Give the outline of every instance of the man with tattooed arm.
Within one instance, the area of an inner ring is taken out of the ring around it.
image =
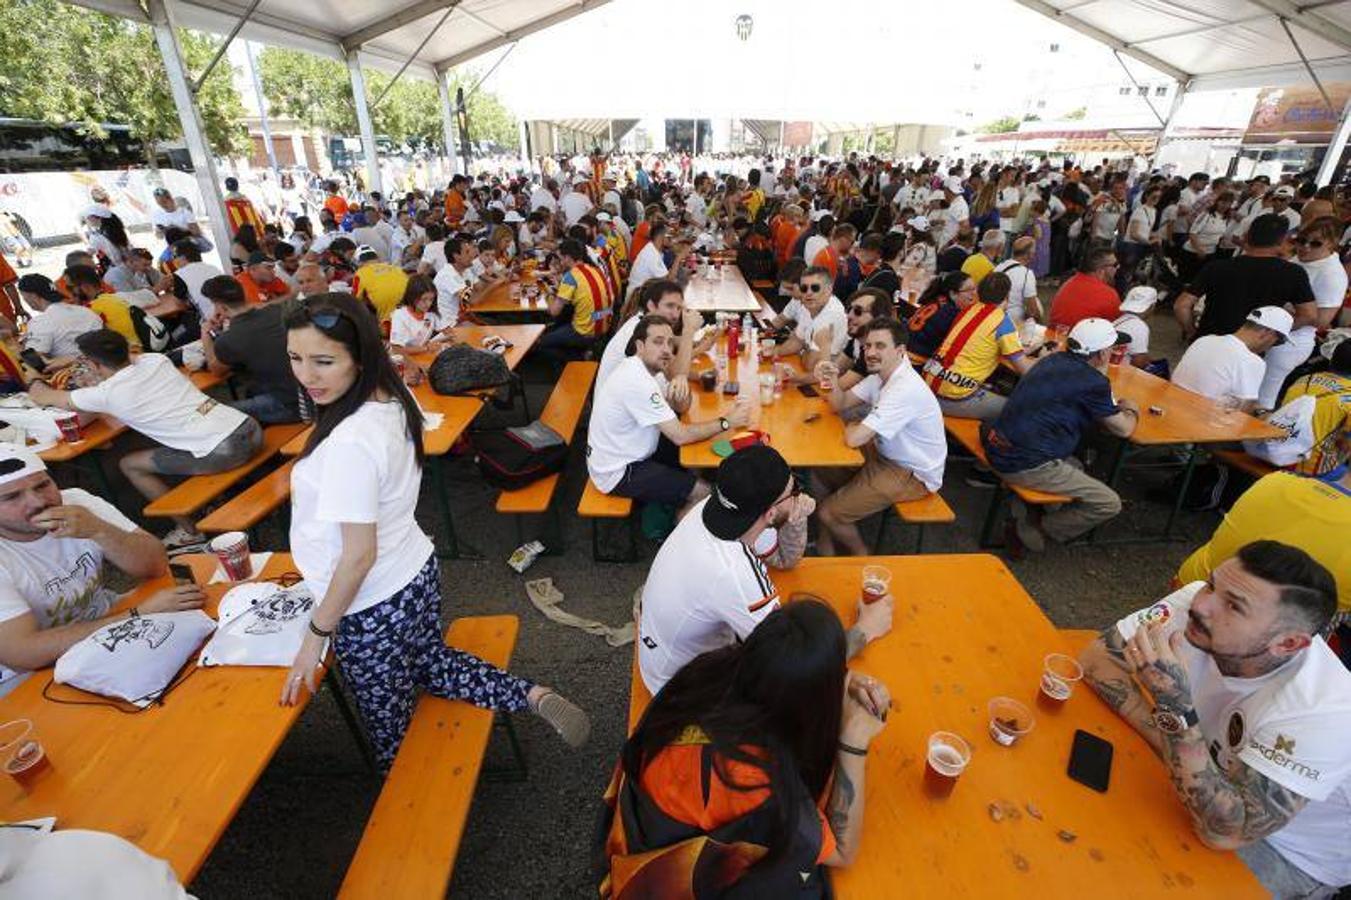
[[[1334,577],[1302,550],[1272,541],[1255,541],[1215,568],[1206,582],[1194,582],[1108,628],[1082,655],[1087,683],[1159,753],[1203,843],[1215,849],[1235,850],[1277,900],[1330,898],[1351,882],[1351,677],[1321,636],[1337,607]]]

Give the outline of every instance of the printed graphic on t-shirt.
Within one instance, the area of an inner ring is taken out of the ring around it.
[[[86,621],[102,614],[111,604],[110,592],[103,586],[99,562],[92,553],[86,552],[77,557],[72,569],[68,574],[50,579],[42,586],[48,597],[54,599],[49,611],[50,627],[57,627],[80,621]],[[72,585],[85,583],[84,590],[72,595],[66,593]]]

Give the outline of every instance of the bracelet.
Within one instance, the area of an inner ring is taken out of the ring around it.
[[[862,757],[866,757],[868,753],[867,749],[856,748],[841,741],[838,744],[838,749],[843,752],[853,755]]]
[[[326,630],[319,628],[311,619],[308,623],[308,627],[311,633],[322,638],[329,638],[334,634],[333,630]]]

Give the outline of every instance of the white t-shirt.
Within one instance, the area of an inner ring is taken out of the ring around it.
[[[1035,300],[1038,296],[1035,274],[1026,266],[1010,258],[996,266],[994,271],[1005,274],[1010,280],[1011,286],[1005,306],[1006,312],[1015,325],[1020,325],[1026,317],[1025,303],[1029,299]]]
[[[808,238],[804,245],[803,259],[810,265],[811,261],[815,259],[818,253],[828,245],[829,241],[828,237],[820,234],[814,234]]]
[[[429,266],[435,273],[439,274],[448,262],[445,255],[445,240],[431,242],[424,246],[420,260],[420,266]]]
[[[401,227],[394,228],[389,238],[390,250],[389,261],[395,265],[402,265],[402,258],[404,249],[426,238],[425,230],[416,224],[407,232]]]
[[[1016,224],[1017,214],[1007,215],[1002,211],[1011,206],[1016,207],[1020,206],[1022,199],[1022,189],[1012,184],[999,189],[996,198],[996,205],[1000,212],[1000,230],[1006,233],[1012,233],[1016,231]]]
[[[1212,211],[1207,210],[1196,215],[1190,229],[1190,234],[1201,247],[1200,255],[1205,256],[1211,255],[1215,252],[1220,240],[1228,231],[1230,224],[1224,217]]]
[[[761,556],[738,540],[723,540],[710,533],[703,521],[704,507],[717,498],[706,498],[689,511],[662,545],[653,562],[643,588],[638,641],[638,663],[644,683],[654,695],[689,661],[701,654],[745,639],[764,618],[779,607],[779,596]]]
[[[1092,231],[1092,237],[1097,240],[1108,241],[1113,240],[1121,218],[1125,211],[1125,204],[1108,195],[1093,214]]]
[[[839,300],[832,296],[815,317],[800,300],[793,299],[783,308],[783,315],[796,323],[793,333],[800,339],[806,351],[817,351],[825,349],[818,344],[817,337],[828,327],[832,328],[832,338],[829,348],[829,357],[833,358],[839,355],[848,341],[848,330],[847,313]]]
[[[198,458],[205,457],[248,418],[245,414],[204,394],[161,353],[143,353],[128,365],[97,385],[72,391],[70,401],[79,410],[110,415],[134,430],[169,448],[188,452]]]
[[[592,211],[593,205],[586,195],[577,191],[572,191],[559,201],[560,210],[565,220],[565,224],[569,227],[577,223],[581,217]]]
[[[1196,340],[1185,352],[1173,373],[1172,382],[1178,386],[1221,402],[1257,400],[1267,364],[1263,359],[1249,350],[1235,334],[1223,335],[1207,335]]]
[[[597,390],[605,382],[615,369],[626,357],[626,348],[643,315],[635,314],[620,325],[605,347],[598,369],[595,384]]]
[[[191,211],[183,208],[176,208],[171,211],[167,211],[157,205],[151,216],[151,222],[157,228],[164,230],[173,227],[187,231],[195,223],[195,219]]]
[[[377,555],[346,614],[358,613],[396,595],[415,578],[433,550],[433,544],[414,519],[422,475],[406,426],[403,406],[396,402],[368,401],[334,428],[327,438],[307,457],[297,462],[292,473],[292,519],[290,539],[294,562],[317,599],[325,596],[342,551],[341,523],[376,523]]]
[[[32,316],[30,320],[24,342],[25,347],[49,357],[65,357],[80,355],[75,340],[81,335],[104,327],[102,317],[88,308],[71,302],[51,303],[47,309]]]
[[[201,288],[205,281],[211,278],[222,274],[220,270],[214,266],[198,261],[185,264],[174,271],[174,275],[181,279],[187,290],[190,302],[196,307],[203,320],[209,319],[214,313],[214,303],[202,294]]]
[[[1155,210],[1140,203],[1131,213],[1127,225],[1126,240],[1135,243],[1147,243],[1151,235]]]
[[[668,269],[663,260],[661,251],[650,240],[641,249],[634,261],[629,278],[629,290],[634,291],[647,281],[656,278],[665,278],[668,274]]]
[[[692,193],[685,199],[685,210],[690,216],[695,225],[702,229],[706,226],[708,221],[707,212],[707,200],[701,195],[697,193]]]
[[[1150,329],[1148,324],[1137,315],[1133,313],[1124,313],[1112,324],[1117,331],[1127,335],[1130,339],[1127,349],[1128,355],[1147,354],[1149,350]]]
[[[1337,308],[1342,307],[1348,285],[1348,275],[1336,252],[1322,259],[1311,262],[1297,262],[1307,273],[1316,304],[1318,309]],[[1312,347],[1316,330],[1314,326],[1305,325],[1293,330],[1291,334],[1291,342]]]
[[[629,464],[649,458],[656,450],[660,436],[659,425],[677,417],[665,398],[666,380],[663,374],[652,375],[639,357],[633,356],[624,359],[613,371],[603,385],[598,384],[588,434],[587,459],[588,473],[598,489],[607,494],[617,486]]]
[[[104,584],[102,576],[103,550],[97,541],[53,536],[48,533],[29,543],[0,539],[0,623],[31,612],[39,628],[43,629],[98,619],[106,615],[118,596]],[[80,489],[61,490],[62,505],[83,507],[102,520],[124,532],[134,532],[138,527],[107,502]],[[0,666],[0,697],[12,690],[28,673]]]
[[[458,324],[462,298],[471,290],[478,279],[473,272],[472,267],[461,273],[452,265],[447,265],[435,274],[433,281],[437,291],[436,312],[445,325],[452,326]]]
[[[533,211],[543,208],[551,211],[556,211],[558,202],[550,191],[541,186],[535,188],[530,195],[530,209]]]
[[[439,316],[434,310],[428,310],[421,319],[417,318],[409,307],[400,305],[391,313],[390,343],[401,346],[423,346],[442,328]]]
[[[879,374],[871,374],[850,389],[850,394],[873,407],[861,423],[875,432],[878,452],[887,460],[912,472],[930,491],[937,492],[941,487],[945,466],[947,447],[941,412],[937,399],[911,365],[904,363],[897,367],[884,385]]]
[[[1224,677],[1210,655],[1184,641],[1178,655],[1186,667],[1199,723],[1219,767],[1232,773],[1243,765],[1308,800],[1307,806],[1265,841],[1297,868],[1327,885],[1351,884],[1351,846],[1346,838],[1351,831],[1351,675],[1320,636],[1312,638],[1312,644],[1275,671],[1257,678]],[[1166,635],[1185,628],[1192,602],[1205,582],[1192,582],[1144,610],[1132,614],[1116,624],[1120,635],[1128,640],[1143,622],[1161,622]]]
[[[1258,206],[1246,217],[1242,221],[1234,233],[1237,237],[1246,238],[1249,230],[1256,218],[1269,213],[1274,214],[1275,211]],[[1296,231],[1300,226],[1301,221],[1299,213],[1288,207],[1281,213],[1288,222],[1288,231]]]

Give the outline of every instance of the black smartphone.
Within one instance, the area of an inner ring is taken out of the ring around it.
[[[729,381],[724,383],[722,390],[723,394],[728,395],[735,395],[739,393],[739,382],[733,381]]]
[[[811,385],[804,384],[797,386],[797,389],[804,397],[813,398],[819,397],[819,392]]]
[[[1081,730],[1076,730],[1073,741],[1068,767],[1068,774],[1074,780],[1104,794],[1108,788],[1114,748],[1112,744],[1105,739]]]
[[[29,348],[22,351],[20,355],[21,360],[27,365],[37,371],[42,372],[46,366],[46,362],[38,351]]]
[[[176,585],[195,585],[195,579],[191,567],[182,563],[169,562],[170,572]]]

